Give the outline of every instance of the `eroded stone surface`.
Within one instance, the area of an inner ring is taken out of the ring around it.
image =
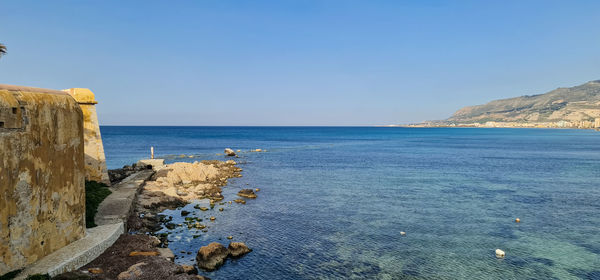
[[[97,104],[94,94],[88,88],[72,88],[63,90],[68,93],[78,102],[83,114],[84,138],[85,166],[85,172],[86,180],[101,182],[110,185],[102,139],[100,132],[98,119],[95,105]]]
[[[0,241],[0,275],[25,266],[83,237],[85,233],[84,155],[83,120],[82,112],[76,101],[65,92],[49,90],[0,85],[0,195]]]
[[[229,253],[228,249],[221,244],[216,242],[213,242],[206,246],[201,247],[197,254],[196,258],[198,267],[205,270],[210,271],[215,270],[223,264]]]
[[[231,242],[228,247],[229,252],[231,256],[231,257],[236,258],[240,257],[252,251],[252,250],[248,248],[246,244],[242,242]]]

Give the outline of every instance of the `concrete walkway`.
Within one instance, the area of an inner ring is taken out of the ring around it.
[[[95,223],[100,226],[101,225],[113,224],[122,222],[126,225],[127,220],[133,209],[133,204],[142,185],[154,174],[154,170],[145,170],[133,174],[111,188],[112,194],[107,197],[98,207],[98,211],[95,217]]]
[[[124,231],[124,227],[123,223],[99,226],[94,228],[88,229],[85,237],[66,246],[39,260],[27,268],[14,279],[26,279],[27,275],[40,274],[48,274],[52,277],[62,273],[77,269],[92,261],[100,255],[115,242]]]
[[[112,192],[100,205],[97,213],[95,217],[95,222],[98,226],[94,228],[87,229],[85,237],[66,246],[41,259],[29,266],[20,274],[14,279],[26,279],[27,275],[40,274],[48,274],[52,277],[62,273],[77,269],[92,261],[100,255],[116,241],[120,235],[127,232],[126,225],[127,220],[133,208],[133,204],[139,191],[146,181],[154,174],[154,170],[145,170],[133,174],[114,186],[110,188]]]

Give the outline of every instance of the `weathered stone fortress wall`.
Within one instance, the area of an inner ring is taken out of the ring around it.
[[[66,92],[41,89],[0,85],[0,275],[25,266],[84,236],[85,232],[85,195],[84,176],[85,172],[83,117],[79,104]]]
[[[89,89],[83,88],[72,88],[70,89],[62,90],[73,96],[80,106],[83,113],[84,123],[84,146],[86,167],[86,180],[101,182],[110,185],[110,182],[107,169],[105,155],[95,106],[96,102],[94,94]]]

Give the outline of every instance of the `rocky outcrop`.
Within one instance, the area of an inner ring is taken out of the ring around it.
[[[206,246],[201,247],[197,254],[196,258],[198,267],[205,270],[210,271],[214,270],[220,267],[225,261],[227,257],[237,258],[241,257],[246,254],[252,251],[244,243],[240,242],[233,242],[229,244],[228,248],[226,248],[221,244],[217,242],[213,242]]]
[[[197,254],[196,259],[198,267],[205,270],[210,271],[214,270],[222,265],[229,254],[229,250],[219,243],[213,242],[206,246],[201,247]]]
[[[225,155],[230,156],[236,156],[236,153],[234,152],[235,151],[229,148],[226,148],[224,151]]]
[[[237,195],[242,197],[249,198],[256,198],[257,196],[252,189],[243,189],[239,191]]]
[[[229,253],[231,257],[236,258],[242,257],[244,255],[252,251],[252,250],[247,247],[245,243],[241,242],[231,242],[228,247]]]
[[[145,209],[155,209],[159,212],[163,210],[181,206],[193,200],[207,198],[216,201],[224,199],[221,193],[221,186],[224,186],[229,178],[241,176],[241,169],[237,167],[234,161],[223,162],[221,161],[203,161],[201,162],[188,163],[180,162],[167,165],[156,172],[151,181],[146,182],[143,190],[138,199],[141,213]]]

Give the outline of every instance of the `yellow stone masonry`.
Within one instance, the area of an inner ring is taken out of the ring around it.
[[[110,185],[105,156],[95,104],[97,104],[95,97],[91,90],[84,88],[72,88],[70,89],[62,90],[73,96],[80,106],[83,113],[84,121],[85,160],[86,162],[86,180],[101,182]]]
[[[83,116],[79,105],[71,96],[61,91],[4,85],[0,85],[0,241],[0,275],[23,267],[85,236],[85,168],[83,128]]]

